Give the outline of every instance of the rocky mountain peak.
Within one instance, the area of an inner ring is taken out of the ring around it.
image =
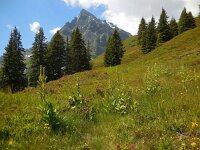
[[[82,34],[84,39],[86,42],[89,41],[91,47],[92,53],[93,56],[97,56],[103,53],[105,48],[105,46],[108,40],[110,35],[112,34],[113,28],[117,28],[118,29],[122,40],[126,39],[126,38],[130,37],[131,34],[118,28],[114,25],[112,23],[108,23],[105,21],[101,20],[97,18],[92,14],[88,11],[84,9],[83,8],[80,12],[80,14],[70,22],[66,23],[61,29],[60,32],[61,34],[64,38],[69,37],[74,29],[79,28]]]

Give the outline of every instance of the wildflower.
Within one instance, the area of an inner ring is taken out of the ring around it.
[[[133,145],[132,143],[130,146],[131,149],[134,149],[135,147],[134,143]]]
[[[198,124],[196,122],[192,122],[192,129],[194,129],[198,128]]]
[[[11,140],[9,140],[8,145],[12,145],[13,143],[13,141]]]
[[[196,148],[197,146],[198,145],[194,142],[191,143],[192,148]]]
[[[118,144],[116,145],[117,149],[120,149],[120,144]]]

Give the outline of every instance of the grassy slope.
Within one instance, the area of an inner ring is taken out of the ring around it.
[[[79,149],[85,145],[93,149],[100,149],[109,150],[116,149],[116,144],[120,144],[121,147],[134,143],[137,149],[141,150],[146,149],[179,149],[184,142],[186,145],[186,149],[190,149],[190,143],[193,142],[193,137],[199,137],[199,133],[195,131],[191,128],[191,122],[196,122],[200,123],[200,91],[199,87],[200,83],[200,28],[199,27],[183,34],[162,45],[152,52],[146,55],[142,54],[137,46],[137,37],[132,37],[124,42],[126,52],[121,65],[116,67],[106,68],[103,67],[103,55],[93,61],[94,70],[63,77],[59,80],[48,83],[47,87],[48,91],[48,100],[53,102],[61,115],[66,117],[71,130],[75,132],[62,135],[57,135],[43,129],[44,125],[41,121],[40,115],[37,108],[40,103],[39,98],[38,89],[28,89],[23,92],[11,95],[9,94],[0,93],[0,149],[73,149]],[[122,86],[120,83],[126,82],[133,91],[134,110],[130,114],[123,116],[116,114],[105,112],[102,106],[108,103],[104,98],[98,95],[97,88],[103,91],[107,90],[110,84],[115,84],[117,80],[120,82],[115,88]],[[93,100],[91,102],[97,109],[97,122],[91,122],[83,120],[80,116],[66,109],[68,102],[68,97],[75,88],[77,75],[80,79],[81,91],[87,97]],[[146,94],[147,86],[158,90],[157,94],[150,95]],[[144,78],[147,74],[150,78],[150,81]],[[3,135],[9,138],[2,140]]]

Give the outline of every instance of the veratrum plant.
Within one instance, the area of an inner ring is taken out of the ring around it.
[[[40,89],[39,94],[40,92],[40,98],[42,102],[42,104],[39,108],[42,114],[42,120],[44,121],[45,125],[47,128],[52,130],[53,131],[64,131],[65,127],[61,118],[59,117],[57,112],[52,103],[47,101],[46,98],[46,81],[47,77],[45,75],[45,68],[41,66],[40,67],[40,72],[38,84]]]
[[[77,85],[76,83],[77,88],[76,92],[73,92],[71,97],[70,95],[68,100],[70,108],[78,113],[82,116],[83,116],[84,119],[89,120],[95,120],[96,118],[96,111],[94,107],[90,105],[89,101],[85,98],[84,98],[82,94],[81,95],[80,86],[79,79],[77,79]]]
[[[157,67],[157,64],[153,64],[155,65],[151,67],[148,67],[147,72],[144,79],[145,87],[145,91],[147,95],[152,96],[160,92],[161,88],[161,86],[159,80],[159,67]]]
[[[108,89],[107,93],[106,98],[107,99],[109,103],[108,107],[111,112],[113,112],[118,113],[123,115],[128,114],[131,110],[132,112],[133,107],[133,103],[132,90],[123,83],[122,84],[118,84],[114,86],[113,87]]]

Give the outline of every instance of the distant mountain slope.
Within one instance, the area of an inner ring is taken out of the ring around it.
[[[61,28],[60,33],[65,37],[69,37],[74,29],[77,27],[78,27],[83,35],[83,39],[84,38],[86,42],[89,41],[93,55],[97,56],[101,54],[104,50],[109,37],[112,33],[113,29],[116,28],[119,30],[120,34],[120,35],[123,40],[128,38],[131,34],[118,28],[114,25],[103,20],[98,19],[92,14],[86,10],[83,9],[80,13],[78,17],[74,18],[69,24],[69,22],[67,23]]]

